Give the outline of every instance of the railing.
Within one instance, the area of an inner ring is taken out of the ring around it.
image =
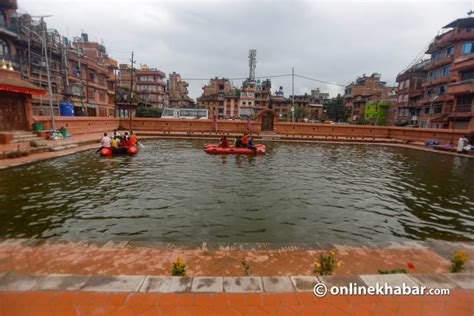
[[[455,107],[455,112],[471,112],[472,106],[472,104],[457,104]]]

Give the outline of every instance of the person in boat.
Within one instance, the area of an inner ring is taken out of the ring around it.
[[[248,139],[247,140],[247,135],[248,134],[244,133],[241,139],[243,144],[244,144],[244,147],[247,143]]]
[[[109,137],[107,133],[104,133],[100,140],[101,144],[101,147],[95,152],[99,152],[104,148],[110,148],[112,147],[111,142],[112,144],[112,139]]]
[[[119,133],[117,129],[114,129],[113,134],[113,138],[120,138],[121,136],[120,131]]]
[[[248,139],[247,144],[247,148],[252,150],[252,151],[256,152],[256,147],[254,146],[253,137],[254,136],[250,136]]]
[[[130,138],[129,136],[130,142],[130,144],[133,146],[137,144],[138,143],[138,139],[136,135],[135,135],[133,131],[130,132]]]
[[[219,147],[223,148],[227,148],[229,147],[227,139],[228,138],[224,135],[223,135],[220,140]]]
[[[244,145],[242,141],[242,137],[238,136],[235,141],[234,147],[239,148],[245,147],[242,145]]]
[[[119,146],[119,138],[117,137],[113,137],[111,143],[111,147],[114,148],[118,148]]]
[[[123,147],[128,148],[130,145],[130,141],[129,136],[127,132],[126,131],[124,135],[121,139],[120,146]]]

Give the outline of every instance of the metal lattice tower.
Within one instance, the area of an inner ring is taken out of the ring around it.
[[[256,55],[257,51],[255,49],[251,49],[250,51],[249,49],[249,80],[251,81],[255,81],[255,77],[256,61]]]

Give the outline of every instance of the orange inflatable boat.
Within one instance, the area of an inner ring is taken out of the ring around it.
[[[252,150],[248,148],[239,148],[232,146],[230,146],[226,148],[219,147],[219,145],[217,144],[209,144],[204,147],[204,151],[209,154],[225,154],[223,155],[231,154],[235,154],[240,155],[244,154],[249,155],[254,155],[265,154],[266,148],[267,147],[263,144],[255,144],[255,146],[256,150]]]
[[[133,155],[137,153],[138,151],[138,147],[136,146],[131,146],[129,147],[107,148],[102,148],[100,151],[101,156],[109,156],[117,154],[124,154]]]

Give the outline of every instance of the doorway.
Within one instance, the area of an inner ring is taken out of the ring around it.
[[[273,131],[274,119],[274,115],[272,111],[268,111],[262,114],[262,131]]]

